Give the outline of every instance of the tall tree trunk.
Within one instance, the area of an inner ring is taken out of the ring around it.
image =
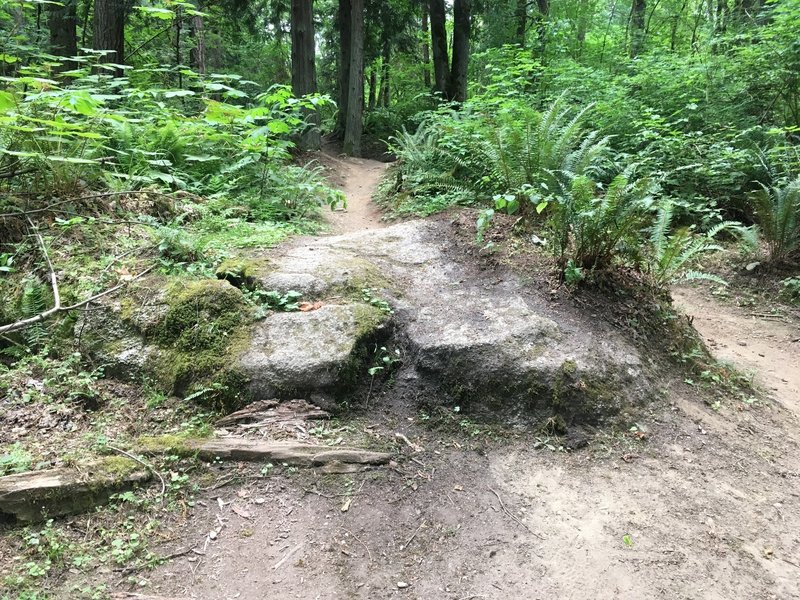
[[[338,84],[338,108],[337,119],[334,132],[339,139],[344,139],[348,107],[351,55],[351,0],[339,0],[339,5],[337,17],[337,23],[339,31]]]
[[[549,0],[536,0],[537,7],[536,24],[537,39],[538,43],[535,49],[538,53],[541,60],[544,61],[547,46],[548,24],[550,12],[550,4]]]
[[[175,25],[175,62],[178,73],[178,88],[182,90],[183,84],[183,69],[179,68],[182,62],[181,47],[181,39],[183,20],[182,7],[178,6],[175,13],[175,17],[174,21]]]
[[[377,72],[374,66],[370,68],[370,74],[368,88],[369,92],[368,97],[368,109],[371,111],[375,109],[377,100]]]
[[[190,34],[194,41],[193,47],[190,52],[190,64],[194,71],[200,74],[204,74],[206,70],[206,49],[205,40],[204,21],[202,15],[194,15],[191,20],[190,25]],[[202,10],[202,6],[198,4],[198,10]]]
[[[361,139],[363,128],[364,81],[363,73],[364,67],[364,0],[350,0],[350,32],[351,36],[349,78],[347,109],[343,147],[344,153],[351,156],[361,156]]]
[[[313,17],[313,0],[292,0],[291,9],[291,32],[292,90],[294,95],[298,97],[317,92],[317,85],[315,55],[315,41]],[[319,126],[319,114],[312,109],[306,112],[307,126],[301,137],[300,144],[301,148],[307,150],[318,150],[321,144]]]
[[[428,10],[427,2],[423,1],[422,6],[422,29],[423,39],[422,48],[423,70],[423,81],[426,88],[430,89],[432,84],[431,80],[430,65],[430,36]]]
[[[390,104],[390,71],[391,49],[390,41],[387,35],[383,42],[382,59],[382,67],[380,91],[378,102],[379,105],[383,107],[388,108]]]
[[[677,34],[683,14],[687,7],[689,0],[683,0],[683,2],[678,13],[671,16],[670,47],[670,51],[675,52],[677,45]]]
[[[526,46],[526,40],[528,9],[528,0],[517,0],[516,11],[516,39],[518,44],[523,48]]]
[[[124,52],[125,4],[125,0],[95,0],[94,9],[93,29],[94,33],[93,44],[93,50],[103,50],[110,51],[98,60],[101,62],[107,62],[119,64],[123,64],[125,59]],[[116,74],[121,76],[121,69]]]
[[[431,40],[434,68],[435,90],[445,96],[447,95],[447,89],[450,76],[446,26],[446,17],[444,0],[430,0],[430,18]]]
[[[715,33],[719,35],[725,33],[727,29],[727,23],[729,15],[729,9],[727,0],[717,0],[715,10]]]
[[[76,0],[65,0],[62,6],[53,4],[47,5],[51,52],[55,55],[65,57],[72,57],[77,55],[77,9]],[[61,70],[72,68],[72,63],[64,62],[57,69]]]
[[[461,103],[466,100],[467,92],[467,80],[470,51],[471,13],[471,0],[454,0],[454,25],[453,42],[452,63],[447,96],[449,100]]]
[[[629,54],[631,58],[635,58],[642,52],[644,44],[644,37],[646,14],[646,0],[633,0],[632,5],[630,19],[631,38]]]

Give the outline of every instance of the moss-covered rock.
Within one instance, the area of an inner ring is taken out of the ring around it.
[[[236,366],[238,357],[247,348],[253,309],[247,304],[241,291],[225,280],[185,280],[155,276],[132,286],[123,298],[107,303],[105,311],[90,311],[78,325],[84,347],[107,366],[107,374],[129,379],[148,377],[166,392],[182,396],[191,395],[198,401],[214,408],[233,409],[245,404],[247,397],[247,382]]]
[[[237,257],[224,260],[216,269],[215,274],[218,279],[229,281],[236,288],[251,290],[256,288],[259,275],[266,270],[268,264],[266,260],[259,258]]]

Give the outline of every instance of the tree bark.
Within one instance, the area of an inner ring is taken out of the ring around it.
[[[125,0],[95,0],[94,9],[93,31],[94,31],[93,50],[102,50],[109,51],[98,62],[124,64],[124,48],[125,10]],[[121,76],[121,69],[116,74]]]
[[[315,54],[315,39],[313,17],[313,0],[292,0],[291,9],[291,31],[292,45],[291,49],[292,71],[292,89],[295,96],[300,97],[317,92],[317,84]],[[309,109],[306,113],[307,127],[301,136],[300,147],[305,150],[314,150],[319,149],[321,142],[319,126],[319,116],[317,111]]]
[[[536,29],[538,41],[537,48],[539,54],[539,58],[543,61],[546,53],[547,41],[548,25],[550,10],[550,4],[549,0],[536,0],[537,6],[536,25]]]
[[[630,52],[630,57],[635,58],[642,52],[644,45],[644,37],[646,14],[646,0],[633,0],[630,18],[631,33]]]
[[[56,56],[71,57],[78,55],[77,40],[77,11],[76,0],[65,0],[62,6],[52,4],[47,6],[51,50]],[[57,67],[57,71],[67,70],[74,67],[74,63],[66,60]]]
[[[194,45],[190,52],[190,63],[192,68],[199,74],[204,74],[206,70],[206,51],[205,40],[204,21],[202,15],[194,15],[191,20],[190,29],[190,34],[194,41]],[[202,10],[199,5],[197,10]]]
[[[339,32],[339,44],[340,42],[338,73],[338,108],[337,119],[334,132],[339,139],[344,139],[347,116],[350,74],[351,52],[351,0],[339,0],[339,7],[337,17],[337,21]]]
[[[390,104],[390,71],[391,49],[391,44],[387,35],[383,42],[382,61],[382,67],[380,91],[378,102],[379,105],[383,107],[388,108]]]
[[[364,62],[364,0],[350,0],[350,35],[351,39],[350,54],[349,81],[347,99],[347,106],[343,147],[344,153],[351,156],[361,156],[361,138],[363,130],[364,78],[363,76]]]
[[[471,0],[455,0],[454,7],[454,25],[452,63],[447,96],[449,100],[460,103],[466,101],[467,91],[467,80],[470,51],[471,11]]]
[[[528,0],[517,0],[516,11],[516,39],[518,44],[524,49],[526,42],[527,23],[528,11],[527,13],[528,5]]]
[[[370,73],[368,89],[369,89],[368,100],[368,109],[371,111],[375,109],[377,100],[377,74],[376,69],[374,66],[370,68]]]
[[[423,81],[426,88],[430,89],[432,84],[431,80],[430,65],[430,33],[428,11],[428,7],[426,2],[422,2],[422,29],[423,39],[422,48],[423,70]]]
[[[435,90],[444,96],[447,96],[448,81],[450,77],[446,27],[446,17],[444,0],[430,0],[430,9],[429,13],[430,17],[431,41],[434,68]]]

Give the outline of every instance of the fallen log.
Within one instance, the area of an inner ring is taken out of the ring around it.
[[[336,462],[340,463],[364,465],[379,465],[388,463],[391,458],[390,454],[355,448],[334,448],[288,442],[265,442],[240,438],[220,438],[222,439],[187,444],[194,449],[198,456],[207,460],[224,459],[247,461],[266,461],[284,463],[293,466],[314,467]]]
[[[109,457],[92,463],[75,467],[36,471],[0,477],[0,517],[25,522],[40,521],[52,517],[84,512],[106,503],[112,494],[130,488],[135,484],[149,480],[150,472],[135,461],[119,457]]]
[[[225,427],[245,423],[250,423],[259,426],[288,422],[329,419],[329,413],[303,400],[291,400],[282,402],[277,400],[264,400],[255,402],[243,409],[223,417],[216,422],[216,426]]]
[[[276,463],[302,467],[320,467],[333,464],[338,465],[376,466],[389,463],[391,454],[356,448],[322,446],[292,442],[268,442],[235,437],[227,437],[211,440],[175,438],[170,435],[162,438],[140,438],[139,443],[141,447],[135,450],[156,454],[175,453],[186,455],[194,455],[209,461],[218,460],[259,461]]]

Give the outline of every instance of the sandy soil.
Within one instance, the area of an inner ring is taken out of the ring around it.
[[[384,227],[385,223],[380,220],[382,216],[377,207],[371,200],[376,188],[388,165],[374,160],[354,158],[327,152],[324,159],[326,168],[329,172],[334,171],[336,175],[334,181],[344,193],[347,199],[347,207],[332,212],[328,211],[324,212],[325,218],[332,224],[332,234],[340,234]]]
[[[679,382],[654,392],[654,402],[646,413],[635,415],[638,433],[623,430],[598,433],[588,448],[567,454],[529,430],[492,431],[454,414],[451,429],[431,429],[426,418],[391,393],[376,396],[367,413],[350,421],[341,434],[372,438],[398,455],[389,469],[339,476],[301,472],[246,479],[204,493],[165,553],[180,548],[193,550],[144,576],[140,593],[199,599],[327,598],[490,599],[593,599],[630,598],[781,599],[800,598],[800,466],[798,406],[797,326],[746,321],[693,290],[681,290],[678,297],[712,347],[741,366],[757,370],[757,378],[775,395],[751,406],[734,397],[715,410],[703,403],[695,389]],[[346,160],[349,209],[334,219],[341,232],[378,225],[377,211],[366,201],[384,166],[379,163]],[[417,449],[394,437],[397,432],[407,436]]]
[[[730,362],[754,376],[756,382],[765,388],[775,399],[800,416],[800,327],[787,316],[782,317],[748,307],[744,308],[722,303],[698,288],[683,287],[674,291],[673,295],[676,305],[693,318],[693,324],[719,359]]]

